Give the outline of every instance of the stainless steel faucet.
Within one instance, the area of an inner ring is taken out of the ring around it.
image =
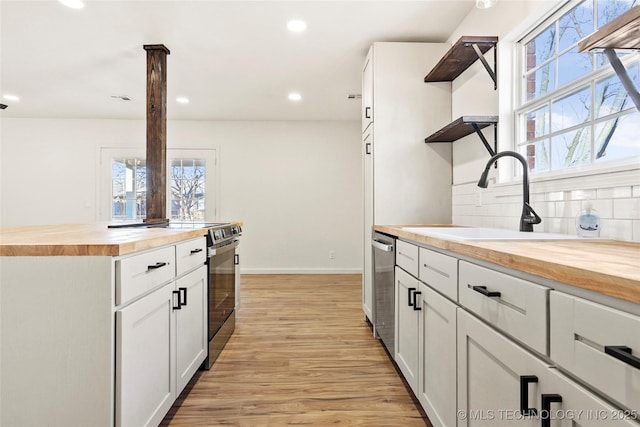
[[[520,161],[523,167],[523,207],[520,220],[520,231],[529,232],[533,232],[533,224],[538,224],[542,222],[542,219],[538,216],[529,203],[529,189],[528,166],[524,157],[517,152],[509,151],[503,151],[494,155],[488,162],[479,180],[477,185],[482,188],[488,188],[488,174],[492,164],[500,158],[506,156],[513,157]]]

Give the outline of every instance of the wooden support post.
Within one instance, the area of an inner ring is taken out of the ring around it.
[[[163,44],[156,45],[144,45],[143,47],[147,52],[147,92],[146,115],[147,126],[146,139],[146,174],[147,178],[146,213],[146,222],[158,222],[167,221],[166,208],[166,179],[167,175],[166,158],[166,109],[167,101],[166,64],[166,56],[171,53]]]

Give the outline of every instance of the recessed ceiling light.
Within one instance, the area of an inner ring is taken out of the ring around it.
[[[183,104],[185,104],[189,103],[189,99],[185,97],[178,97],[177,99],[176,97],[176,102]]]
[[[298,20],[292,20],[287,23],[287,27],[290,31],[295,32],[301,32],[305,30],[306,28],[306,24],[304,21]]]
[[[17,96],[12,94],[7,94],[3,95],[3,98],[10,101],[18,101],[21,99]]]
[[[297,93],[289,93],[288,98],[291,101],[300,101],[302,98],[301,94]]]
[[[58,0],[60,3],[70,8],[76,9],[80,9],[84,8],[84,2],[81,0]]]
[[[476,0],[476,7],[480,9],[486,9],[491,7],[495,4],[497,0]]]

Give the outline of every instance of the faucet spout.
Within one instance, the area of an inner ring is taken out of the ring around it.
[[[478,182],[478,186],[482,188],[487,188],[488,184],[488,175],[492,164],[502,157],[508,156],[513,157],[521,163],[523,167],[523,207],[520,222],[520,231],[531,232],[533,231],[533,225],[541,223],[542,219],[537,214],[529,204],[529,189],[528,166],[524,157],[518,153],[513,151],[503,151],[496,154],[488,161],[479,181]]]

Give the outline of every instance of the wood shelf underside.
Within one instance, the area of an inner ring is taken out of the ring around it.
[[[461,117],[437,131],[425,139],[425,143],[438,142],[452,142],[474,133],[476,132],[473,123],[477,124],[478,128],[481,129],[497,124],[498,120],[497,116],[464,116]]]
[[[479,59],[471,44],[476,44],[483,54],[495,46],[498,41],[498,37],[463,36],[459,39],[428,74],[424,79],[424,82],[431,82],[452,81]]]

